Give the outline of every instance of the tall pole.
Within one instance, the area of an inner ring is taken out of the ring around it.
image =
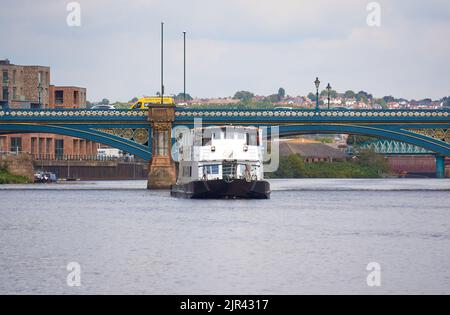
[[[164,86],[163,81],[163,38],[164,22],[161,22],[161,89],[160,93],[161,99],[161,105],[163,105]]]
[[[184,85],[183,91],[183,95],[184,103],[186,103],[186,31],[183,31],[183,35],[184,49],[184,80],[183,87]]]
[[[314,83],[316,87],[316,110],[319,110],[319,91],[320,81],[317,76],[316,79],[314,82]]]
[[[318,88],[316,88],[316,110],[319,110],[319,95]]]

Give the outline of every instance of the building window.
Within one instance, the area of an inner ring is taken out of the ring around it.
[[[64,140],[62,139],[55,139],[55,154],[56,158],[62,158],[64,154]]]
[[[36,138],[32,137],[31,138],[31,153],[32,155],[36,154]]]
[[[63,104],[64,94],[65,93],[61,90],[56,90],[55,93],[55,104]]]
[[[17,94],[16,87],[13,87],[13,100],[16,100],[17,98]]]
[[[74,105],[78,105],[79,103],[79,96],[78,91],[74,91],[73,96]]]
[[[8,71],[3,71],[3,83],[7,83],[8,81]]]
[[[8,87],[3,87],[2,91],[3,95],[3,100],[9,100],[9,98]]]
[[[12,152],[16,152],[18,153],[22,151],[22,139],[19,137],[11,137],[10,151]]]
[[[6,151],[6,137],[2,136],[0,138],[0,152],[2,152]]]

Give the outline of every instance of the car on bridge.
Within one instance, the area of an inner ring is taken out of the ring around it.
[[[137,100],[131,107],[130,105],[130,109],[148,109],[149,106],[154,105],[160,105],[161,103],[161,97],[159,96],[153,96],[151,97],[144,97]],[[172,97],[163,97],[162,100],[164,105],[174,105],[174,101]]]
[[[113,110],[116,108],[112,105],[100,104],[101,105],[96,105],[90,108],[93,110]]]

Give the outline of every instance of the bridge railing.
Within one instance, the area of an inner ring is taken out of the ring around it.
[[[47,160],[70,161],[105,161],[128,162],[135,162],[142,161],[142,159],[132,156],[118,156],[120,157],[115,156],[95,155],[66,155],[44,154],[31,154],[31,157],[35,160]]]

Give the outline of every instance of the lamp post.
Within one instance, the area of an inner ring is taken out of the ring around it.
[[[326,88],[328,93],[327,92],[328,98],[328,111],[330,108],[330,92],[332,88],[329,82]]]
[[[184,49],[184,65],[183,63],[184,68],[183,85],[183,99],[185,104],[186,102],[186,31],[183,31],[183,35]]]
[[[316,87],[316,110],[319,110],[319,88],[320,82],[317,76],[316,79],[314,82],[314,83]]]

